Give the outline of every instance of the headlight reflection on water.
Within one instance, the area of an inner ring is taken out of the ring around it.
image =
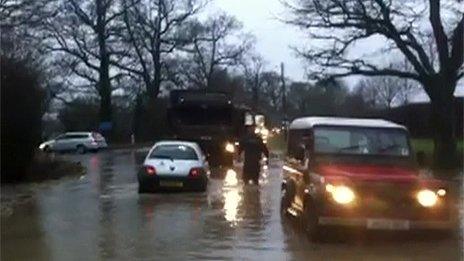
[[[238,183],[237,174],[233,169],[229,169],[228,171],[227,169],[226,175],[224,180],[225,186],[236,186]]]
[[[224,212],[224,216],[227,221],[233,223],[230,225],[234,226],[239,221],[238,213],[238,209],[240,202],[242,198],[240,194],[241,187],[237,186],[238,182],[237,173],[232,169],[228,169],[224,181],[224,192],[223,190],[224,204],[223,208]]]
[[[232,225],[235,225],[239,220],[240,222],[238,215],[238,207],[241,200],[242,199],[238,190],[239,189],[231,189],[233,190],[225,191],[224,194],[224,216],[227,221],[232,222]]]

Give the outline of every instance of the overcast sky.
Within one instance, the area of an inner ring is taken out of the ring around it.
[[[234,16],[243,23],[244,30],[250,32],[256,36],[256,49],[264,58],[267,62],[267,69],[278,69],[282,61],[285,65],[286,75],[295,80],[304,80],[304,63],[296,57],[290,46],[302,46],[302,33],[294,27],[285,24],[278,20],[277,17],[282,17],[285,10],[279,0],[250,0],[246,1],[228,0],[215,0],[212,4],[211,10],[221,9]]]
[[[231,0],[215,0],[209,8],[209,12],[214,12],[222,10],[231,15],[235,16],[244,25],[244,31],[252,33],[256,38],[256,49],[264,58],[267,62],[267,70],[279,70],[279,63],[284,62],[286,75],[295,81],[305,80],[305,65],[303,61],[295,55],[294,51],[289,47],[303,47],[305,40],[304,33],[293,26],[287,25],[277,18],[284,18],[286,11],[280,0],[249,0],[245,1]],[[413,99],[415,102],[428,100],[426,93],[418,93]],[[464,96],[464,81],[461,80],[455,94],[459,96]],[[357,81],[358,77],[353,78],[345,78],[346,85],[353,87]]]

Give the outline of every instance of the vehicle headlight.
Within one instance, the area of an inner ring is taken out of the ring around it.
[[[235,146],[231,143],[227,142],[229,143],[226,143],[225,148],[226,151],[230,153],[234,153],[235,151]]]
[[[332,194],[333,199],[338,203],[341,204],[348,204],[354,201],[355,197],[355,192],[354,194],[353,190],[346,186],[335,186],[327,183],[326,187],[326,191]]]
[[[262,130],[261,128],[260,134],[263,136],[268,136],[269,134],[269,133],[268,129],[264,128]]]
[[[416,196],[417,199],[420,204],[424,207],[432,207],[437,204],[438,199],[437,194],[434,192],[430,190],[426,189],[419,191]]]

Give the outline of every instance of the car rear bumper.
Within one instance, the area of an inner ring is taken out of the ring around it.
[[[196,178],[186,177],[174,177],[152,176],[148,176],[143,173],[139,173],[138,177],[139,185],[142,188],[147,191],[181,191],[185,190],[190,191],[204,190],[206,188],[208,180],[206,176]]]
[[[92,144],[85,144],[86,148],[92,150],[104,149],[108,147],[106,143],[100,143],[94,144],[90,143]]]
[[[324,226],[331,226],[354,227],[363,228],[377,230],[439,230],[449,230],[454,229],[458,227],[458,222],[449,220],[438,221],[434,220],[433,221],[423,220],[404,220],[382,219],[358,218],[337,217],[333,217],[323,216],[324,217],[319,217],[318,221],[319,225]],[[402,224],[399,226],[395,226],[375,227],[370,227],[370,223],[373,221],[380,221],[385,221],[385,224],[391,223]]]

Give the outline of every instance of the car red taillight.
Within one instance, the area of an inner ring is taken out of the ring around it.
[[[155,167],[147,165],[146,167],[145,165],[145,171],[147,175],[156,175],[156,171]]]
[[[202,173],[204,170],[201,168],[192,168],[189,173],[189,176],[192,177],[200,177]]]

